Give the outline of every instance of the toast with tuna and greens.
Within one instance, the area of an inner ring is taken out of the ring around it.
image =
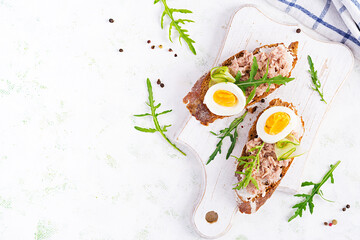
[[[252,53],[245,50],[239,52],[222,63],[221,66],[226,66],[233,77],[236,77],[239,72],[241,76],[240,81],[245,81],[249,80],[254,57],[256,58],[258,66],[258,71],[256,74],[254,79],[261,79],[266,73],[269,78],[272,78],[280,75],[288,78],[291,76],[291,72],[297,63],[298,42],[293,42],[287,47],[282,43],[266,45],[256,48]],[[189,93],[183,98],[183,101],[190,112],[200,123],[206,126],[218,119],[224,118],[226,116],[220,116],[211,112],[204,103],[204,97],[209,88],[209,84],[211,80],[211,70],[199,79],[196,82]],[[251,101],[245,106],[248,106],[257,102],[264,98],[281,86],[278,84],[271,84],[269,87],[267,83],[264,83],[256,88],[256,91]],[[245,96],[248,97],[252,94],[253,87],[249,86],[244,91]]]
[[[304,123],[301,117],[298,117],[297,112],[293,105],[278,99],[273,99],[265,110],[259,114],[249,132],[248,140],[244,147],[241,155],[238,159],[235,175],[239,182],[235,188],[236,197],[238,204],[239,211],[243,213],[250,214],[256,212],[272,195],[287,172],[293,161],[296,156],[289,154],[285,154],[280,156],[276,150],[277,146],[283,147],[289,144],[299,145],[304,131]],[[276,106],[281,106],[291,109],[298,118],[298,122],[296,130],[293,130],[289,136],[292,136],[293,140],[289,138],[275,143],[265,143],[258,135],[257,128],[257,124],[261,115],[268,109]],[[248,177],[247,183],[245,185],[244,182],[246,177]],[[249,171],[248,167],[250,166],[254,166]],[[249,165],[249,163],[253,163],[256,165]],[[281,157],[286,155],[288,157]]]

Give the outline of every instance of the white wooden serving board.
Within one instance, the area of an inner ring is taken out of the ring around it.
[[[218,65],[229,57],[244,49],[252,51],[261,45],[282,42],[287,45],[294,41],[299,41],[298,56],[298,62],[291,75],[297,79],[282,87],[266,98],[266,102],[257,104],[258,108],[254,114],[248,114],[244,123],[239,126],[239,137],[233,155],[239,156],[247,139],[249,129],[256,117],[268,104],[273,98],[280,98],[285,101],[293,103],[305,122],[305,133],[302,140],[302,145],[307,153],[295,159],[291,167],[279,186],[278,190],[286,191],[293,194],[299,188],[301,176],[313,142],[323,118],[336,94],[353,67],[354,58],[350,50],[344,45],[316,40],[305,33],[303,28],[301,33],[296,33],[297,25],[288,25],[282,24],[265,16],[263,12],[254,6],[243,6],[234,15],[229,25],[228,32],[215,64]],[[238,212],[233,187],[236,182],[234,174],[236,164],[234,159],[225,160],[225,156],[230,143],[228,139],[224,142],[222,149],[224,154],[219,155],[210,164],[206,165],[209,156],[214,150],[218,139],[210,134],[210,130],[216,132],[228,126],[234,117],[217,120],[208,127],[203,126],[195,118],[190,117],[176,139],[191,148],[196,154],[203,167],[203,175],[204,179],[203,192],[194,210],[193,221],[196,229],[201,236],[209,238],[218,238],[230,230],[232,217]],[[311,80],[308,71],[307,55],[311,55],[320,80],[323,85],[324,97],[329,104],[321,102],[318,93],[310,89]],[[205,214],[210,211],[218,212],[218,220],[214,223],[208,223],[205,219]],[[262,208],[267,208],[265,204]]]

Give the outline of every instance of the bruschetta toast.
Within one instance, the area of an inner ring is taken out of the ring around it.
[[[237,158],[237,164],[235,176],[239,182],[235,188],[239,211],[243,213],[250,214],[255,212],[271,197],[273,193],[279,185],[292,163],[295,157],[301,155],[300,143],[304,132],[304,123],[301,117],[297,116],[297,111],[291,103],[284,102],[279,99],[274,99],[264,111],[260,113],[249,132],[248,140],[243,149],[241,157]]]
[[[237,81],[246,81],[251,77],[251,73],[254,57],[257,60],[258,70],[253,79],[261,79],[266,74],[270,78],[278,76],[290,77],[291,73],[297,62],[297,58],[298,42],[293,42],[287,47],[282,43],[266,45],[260,47],[251,52],[244,50],[236,54],[225,61],[220,65],[227,68],[228,73],[234,77],[240,76]],[[189,93],[184,97],[183,101],[192,115],[204,125],[207,125],[213,122],[217,119],[220,119],[230,115],[223,116],[212,112],[204,101],[205,95],[211,86],[212,76],[212,71],[209,71],[196,82]],[[263,83],[252,93],[253,87],[249,86],[242,89],[246,98],[253,94],[251,101],[245,103],[245,108],[246,107],[259,101],[270,94],[282,85],[278,84],[271,84]],[[236,97],[229,100],[236,99],[236,98]]]

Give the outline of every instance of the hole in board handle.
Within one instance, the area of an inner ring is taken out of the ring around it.
[[[206,213],[205,218],[207,222],[212,223],[216,222],[218,219],[218,214],[214,211],[210,211]]]

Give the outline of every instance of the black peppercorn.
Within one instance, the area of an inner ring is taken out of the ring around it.
[[[157,84],[160,84],[161,82],[159,78],[157,81]]]
[[[350,205],[348,204],[347,203],[346,208],[350,208]]]
[[[154,49],[156,47],[153,45],[152,44],[151,49]]]
[[[124,50],[123,49],[119,49],[119,52],[123,52]]]
[[[342,208],[342,211],[346,211],[346,208]]]
[[[265,101],[265,99],[261,99],[261,102],[264,103]]]
[[[163,82],[162,84],[161,82],[160,87],[163,88],[164,86]]]
[[[174,54],[174,57],[177,57],[177,54]]]
[[[252,113],[253,113],[257,110],[257,106],[254,107],[250,108],[249,107],[249,112]]]
[[[110,23],[113,23],[114,21],[111,17],[109,20]]]
[[[296,33],[300,33],[301,31],[301,29],[299,27],[296,31]]]
[[[148,40],[147,42],[148,44],[151,43],[151,40]]]

